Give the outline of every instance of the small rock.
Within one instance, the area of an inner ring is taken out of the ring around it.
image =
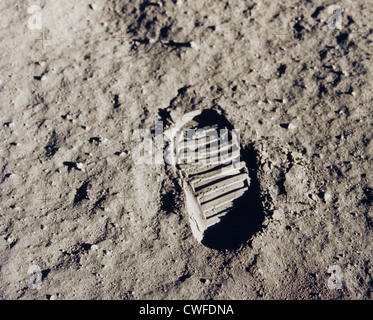
[[[4,126],[9,128],[14,126],[15,125],[11,122],[6,122],[5,124],[4,122]]]
[[[191,43],[191,48],[198,50],[199,48],[199,46],[196,42],[192,41],[191,41],[190,45]]]
[[[282,220],[284,216],[283,211],[281,210],[275,210],[273,214],[273,219],[278,220]]]
[[[77,163],[76,166],[77,168],[84,172],[84,164],[82,163]]]
[[[327,203],[328,202],[332,199],[332,195],[329,193],[325,193],[324,195],[324,199]]]

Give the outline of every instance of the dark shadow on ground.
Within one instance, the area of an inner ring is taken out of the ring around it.
[[[211,109],[205,109],[200,115],[196,116],[193,120],[198,123],[198,124],[200,128],[212,126],[210,125],[216,125],[220,128],[228,128],[226,129],[231,130],[234,128],[224,115],[220,114],[216,111]]]
[[[257,175],[257,153],[252,146],[249,146],[241,151],[242,160],[245,161],[250,175],[251,181],[249,190],[245,195],[235,201],[231,212],[224,216],[219,223],[211,227],[205,232],[205,236],[202,242],[207,247],[218,250],[232,250],[237,249],[246,242],[261,229],[264,218],[264,212],[260,195],[260,187]]]

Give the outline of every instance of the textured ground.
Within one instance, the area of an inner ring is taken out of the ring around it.
[[[327,21],[333,15],[327,11],[334,1],[175,1],[71,1],[41,1],[42,30],[32,30],[27,26],[31,15],[27,9],[36,2],[1,0],[0,118],[1,150],[0,195],[0,298],[9,299],[372,299],[373,176],[372,97],[372,0],[337,1],[342,10],[342,29],[329,29]],[[182,195],[164,165],[135,165],[131,155],[136,144],[130,134],[137,128],[153,128],[163,109],[211,108],[221,111],[240,132],[252,179],[252,202],[246,207],[261,218],[260,224],[238,249],[221,251],[197,244],[191,235]],[[30,289],[29,281],[38,266],[41,271],[41,289]],[[331,284],[330,266],[340,272],[341,290]]]

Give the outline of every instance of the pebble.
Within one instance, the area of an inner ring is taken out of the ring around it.
[[[283,219],[283,215],[284,215],[282,210],[275,210],[273,213],[273,219],[277,220],[281,220]]]
[[[199,48],[199,46],[196,42],[192,41],[191,40],[191,44],[190,42],[192,48],[198,50]]]
[[[84,172],[84,164],[82,163],[77,163],[76,165],[78,169],[79,169]]]
[[[332,196],[330,193],[325,193],[324,195],[324,199],[327,203],[328,202],[331,200]]]

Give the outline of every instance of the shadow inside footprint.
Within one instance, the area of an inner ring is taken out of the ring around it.
[[[262,223],[264,220],[264,213],[260,195],[260,185],[256,174],[257,170],[256,152],[251,146],[246,149],[241,151],[242,160],[246,162],[250,174],[251,182],[249,189],[245,195],[234,201],[233,206],[230,212],[222,218],[220,222],[206,230],[202,244],[210,248],[218,250],[232,250],[237,249],[246,242],[261,229]]]

